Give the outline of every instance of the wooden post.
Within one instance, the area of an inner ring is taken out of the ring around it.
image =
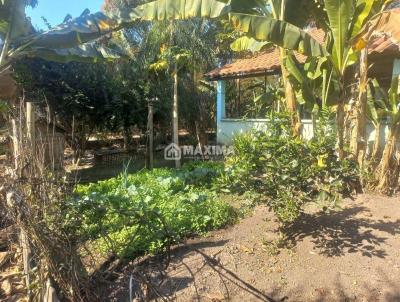
[[[13,148],[14,164],[14,168],[16,173],[18,174],[18,171],[19,167],[18,162],[20,154],[19,136],[18,133],[17,123],[15,118],[14,117],[11,121],[12,133]]]
[[[178,114],[179,110],[178,97],[178,63],[175,63],[174,78],[174,88],[173,109],[173,143],[177,146],[179,146],[179,119]],[[181,166],[181,163],[179,159],[175,159],[175,166],[178,170]]]
[[[30,149],[32,153],[31,154],[32,163],[36,165],[35,159],[36,155],[35,132],[35,110],[33,102],[26,102],[26,128],[27,140]],[[28,290],[28,296],[30,296],[30,278],[29,274],[31,269],[30,264],[31,254],[31,250],[30,246],[29,239],[25,231],[21,228],[21,243],[23,259],[24,272],[26,283]]]
[[[35,143],[36,138],[35,135],[35,112],[34,103],[30,102],[26,102],[26,117],[27,137],[28,141],[32,151],[32,156],[36,156]]]

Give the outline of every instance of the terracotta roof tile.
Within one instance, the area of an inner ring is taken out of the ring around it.
[[[252,57],[248,58],[240,59],[232,63],[216,69],[206,74],[206,77],[213,80],[217,79],[235,77],[242,77],[268,73],[276,73],[280,72],[280,60],[279,49],[275,47],[266,50]],[[309,32],[315,39],[322,43],[324,41],[325,33],[321,30],[314,28],[309,31]],[[295,58],[301,63],[305,63],[306,57],[299,53],[295,52]]]
[[[394,9],[384,13],[381,18],[377,19],[373,22],[374,30],[368,30],[365,37],[368,41],[369,53],[373,55],[386,53],[384,55],[395,55],[400,57],[400,9]]]
[[[400,57],[400,9],[394,9],[384,13],[381,18],[377,18],[373,23],[378,29],[367,28],[364,35],[368,37],[369,53],[372,59],[379,59],[379,56],[392,57]],[[261,75],[267,73],[276,73],[280,72],[279,52],[278,48],[270,48],[250,58],[240,59],[232,63],[216,69],[205,75],[211,80],[236,77],[240,77]],[[319,29],[314,28],[308,31],[315,39],[322,43],[325,38],[325,32]],[[307,57],[295,52],[295,56],[300,63],[304,63]],[[392,62],[389,60],[389,65],[384,68],[390,70]]]

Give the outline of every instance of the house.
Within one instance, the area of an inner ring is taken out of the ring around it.
[[[275,78],[275,84],[281,73],[281,68],[278,48],[273,47],[259,53],[249,58],[239,59],[232,63],[213,70],[205,75],[208,80],[217,82],[217,144],[230,145],[235,134],[242,133],[251,129],[260,129],[265,128],[268,120],[264,117],[256,116],[247,116],[241,112],[233,116],[227,105],[231,100],[227,99],[227,83],[230,81],[236,81],[236,103],[241,103],[242,88],[242,82],[248,79],[263,78],[266,86],[268,81]],[[396,14],[389,26],[384,27],[385,32],[377,31],[368,42],[368,54],[370,67],[369,72],[369,78],[377,78],[381,85],[386,88],[390,87],[391,80],[394,74],[400,74],[400,10],[394,10]],[[304,138],[309,139],[313,136],[312,121],[306,117],[302,117],[302,121],[303,127],[302,132]],[[325,37],[325,33],[321,30],[313,28],[307,32],[317,40],[322,43]],[[295,57],[299,63],[305,63],[307,57],[295,52]],[[373,142],[375,135],[374,128],[371,124],[368,128],[368,135]],[[386,135],[380,135],[384,139]],[[397,27],[392,24],[397,23]]]

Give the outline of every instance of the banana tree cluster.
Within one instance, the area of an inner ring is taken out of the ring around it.
[[[395,1],[387,0],[307,0],[302,1],[280,0],[253,0],[249,1],[231,0],[194,0],[180,1],[164,0],[153,2],[147,5],[156,11],[152,16],[148,15],[145,20],[184,19],[190,17],[220,17],[227,18],[237,30],[247,35],[234,43],[233,48],[241,50],[245,48],[259,50],[270,43],[281,48],[282,69],[283,73],[290,68],[288,77],[293,78],[286,85],[286,94],[290,108],[295,103],[288,98],[293,88],[287,89],[295,83],[301,89],[303,96],[313,96],[312,92],[315,87],[315,80],[322,76],[322,99],[326,105],[331,98],[330,104],[336,109],[336,118],[338,149],[338,154],[342,160],[345,156],[345,107],[350,98],[350,87],[355,81],[354,77],[356,64],[360,62],[361,51],[366,45],[366,41],[358,39],[365,26],[371,32],[377,24],[367,23],[378,14],[383,14],[385,9],[391,7]],[[359,139],[365,135],[366,97],[366,83],[368,66],[367,61],[362,60],[360,67],[365,71],[360,83],[359,100],[356,107],[357,119],[355,154],[361,149]],[[318,58],[319,62],[306,64],[302,71],[287,51],[296,51],[310,58]],[[312,37],[303,27],[307,24],[315,24],[326,32],[325,42],[321,43]],[[193,12],[194,7],[198,8],[196,14],[187,12]],[[367,58],[367,50],[362,53]],[[349,73],[354,78],[349,81]],[[332,96],[337,96],[333,103]],[[392,130],[392,135],[397,135]]]
[[[370,80],[368,91],[368,104],[367,109],[368,117],[374,125],[376,134],[374,147],[371,157],[371,162],[372,168],[376,170],[375,176],[376,180],[376,188],[383,193],[388,193],[393,188],[397,186],[400,172],[400,155],[398,147],[400,132],[400,96],[399,83],[400,85],[399,75],[394,75],[391,85],[390,90],[387,92],[381,87],[376,79]],[[380,148],[382,125],[383,122],[387,123],[389,130],[387,142],[383,151]],[[379,154],[383,154],[379,161]]]
[[[393,1],[377,0],[309,0],[295,1],[287,0],[273,1],[253,0],[249,1],[233,0],[195,0],[181,1],[163,0],[149,3],[141,6],[141,12],[153,10],[153,14],[148,14],[141,19],[150,20],[183,19],[195,17],[207,17],[212,18],[221,17],[228,18],[235,28],[245,34],[252,40],[240,40],[243,45],[254,46],[255,42],[270,42],[284,50],[280,56],[287,57],[287,50],[294,50],[309,57],[325,58],[326,61],[322,67],[325,71],[325,91],[330,91],[331,87],[334,87],[338,96],[335,104],[336,110],[338,145],[338,152],[341,159],[345,157],[345,106],[349,98],[349,89],[346,77],[350,68],[358,61],[359,53],[353,50],[351,41],[359,32],[372,16],[380,12]],[[304,30],[304,25],[315,23],[327,33],[326,43],[320,43]],[[293,107],[294,102],[289,100],[289,107]],[[289,96],[291,89],[286,89]],[[128,15],[122,15],[125,19]]]
[[[344,149],[344,139],[345,105],[348,98],[348,88],[345,76],[351,66],[357,62],[359,54],[353,51],[351,40],[355,37],[370,18],[381,11],[385,6],[387,1],[349,0],[326,0],[324,1],[309,1],[309,13],[319,27],[325,30],[327,35],[326,44],[322,44],[306,33],[301,27],[295,26],[292,23],[265,16],[257,16],[245,14],[236,14],[232,15],[232,21],[236,26],[240,30],[259,41],[269,41],[283,48],[288,49],[295,50],[310,57],[320,57],[327,59],[323,67],[328,72],[330,80],[334,83],[326,83],[336,88],[338,96],[336,101],[338,141],[338,151],[341,158],[345,156]]]

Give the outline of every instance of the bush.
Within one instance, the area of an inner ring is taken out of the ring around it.
[[[292,137],[289,124],[289,120],[286,115],[272,116],[268,131],[254,131],[236,137],[234,144],[234,154],[226,159],[223,181],[224,185],[230,189],[242,192],[254,190],[267,196],[269,205],[282,222],[292,222],[301,214],[304,204],[311,202],[318,202],[325,209],[334,207],[343,194],[351,193],[358,184],[358,178],[357,167],[355,163],[347,160],[339,161],[334,150],[333,140],[329,140],[325,138],[308,141]]]
[[[81,237],[85,240],[93,240],[102,253],[112,251],[122,257],[129,257],[150,252],[154,253],[160,251],[167,245],[178,241],[186,236],[204,233],[224,226],[235,221],[236,213],[227,203],[220,201],[216,193],[209,189],[213,178],[221,170],[221,165],[215,164],[203,164],[201,165],[190,165],[179,171],[168,169],[158,169],[151,171],[145,171],[130,175],[122,175],[116,178],[84,186],[79,186],[76,190],[78,197],[70,203],[70,225],[77,224],[74,217],[81,217],[79,230]]]

